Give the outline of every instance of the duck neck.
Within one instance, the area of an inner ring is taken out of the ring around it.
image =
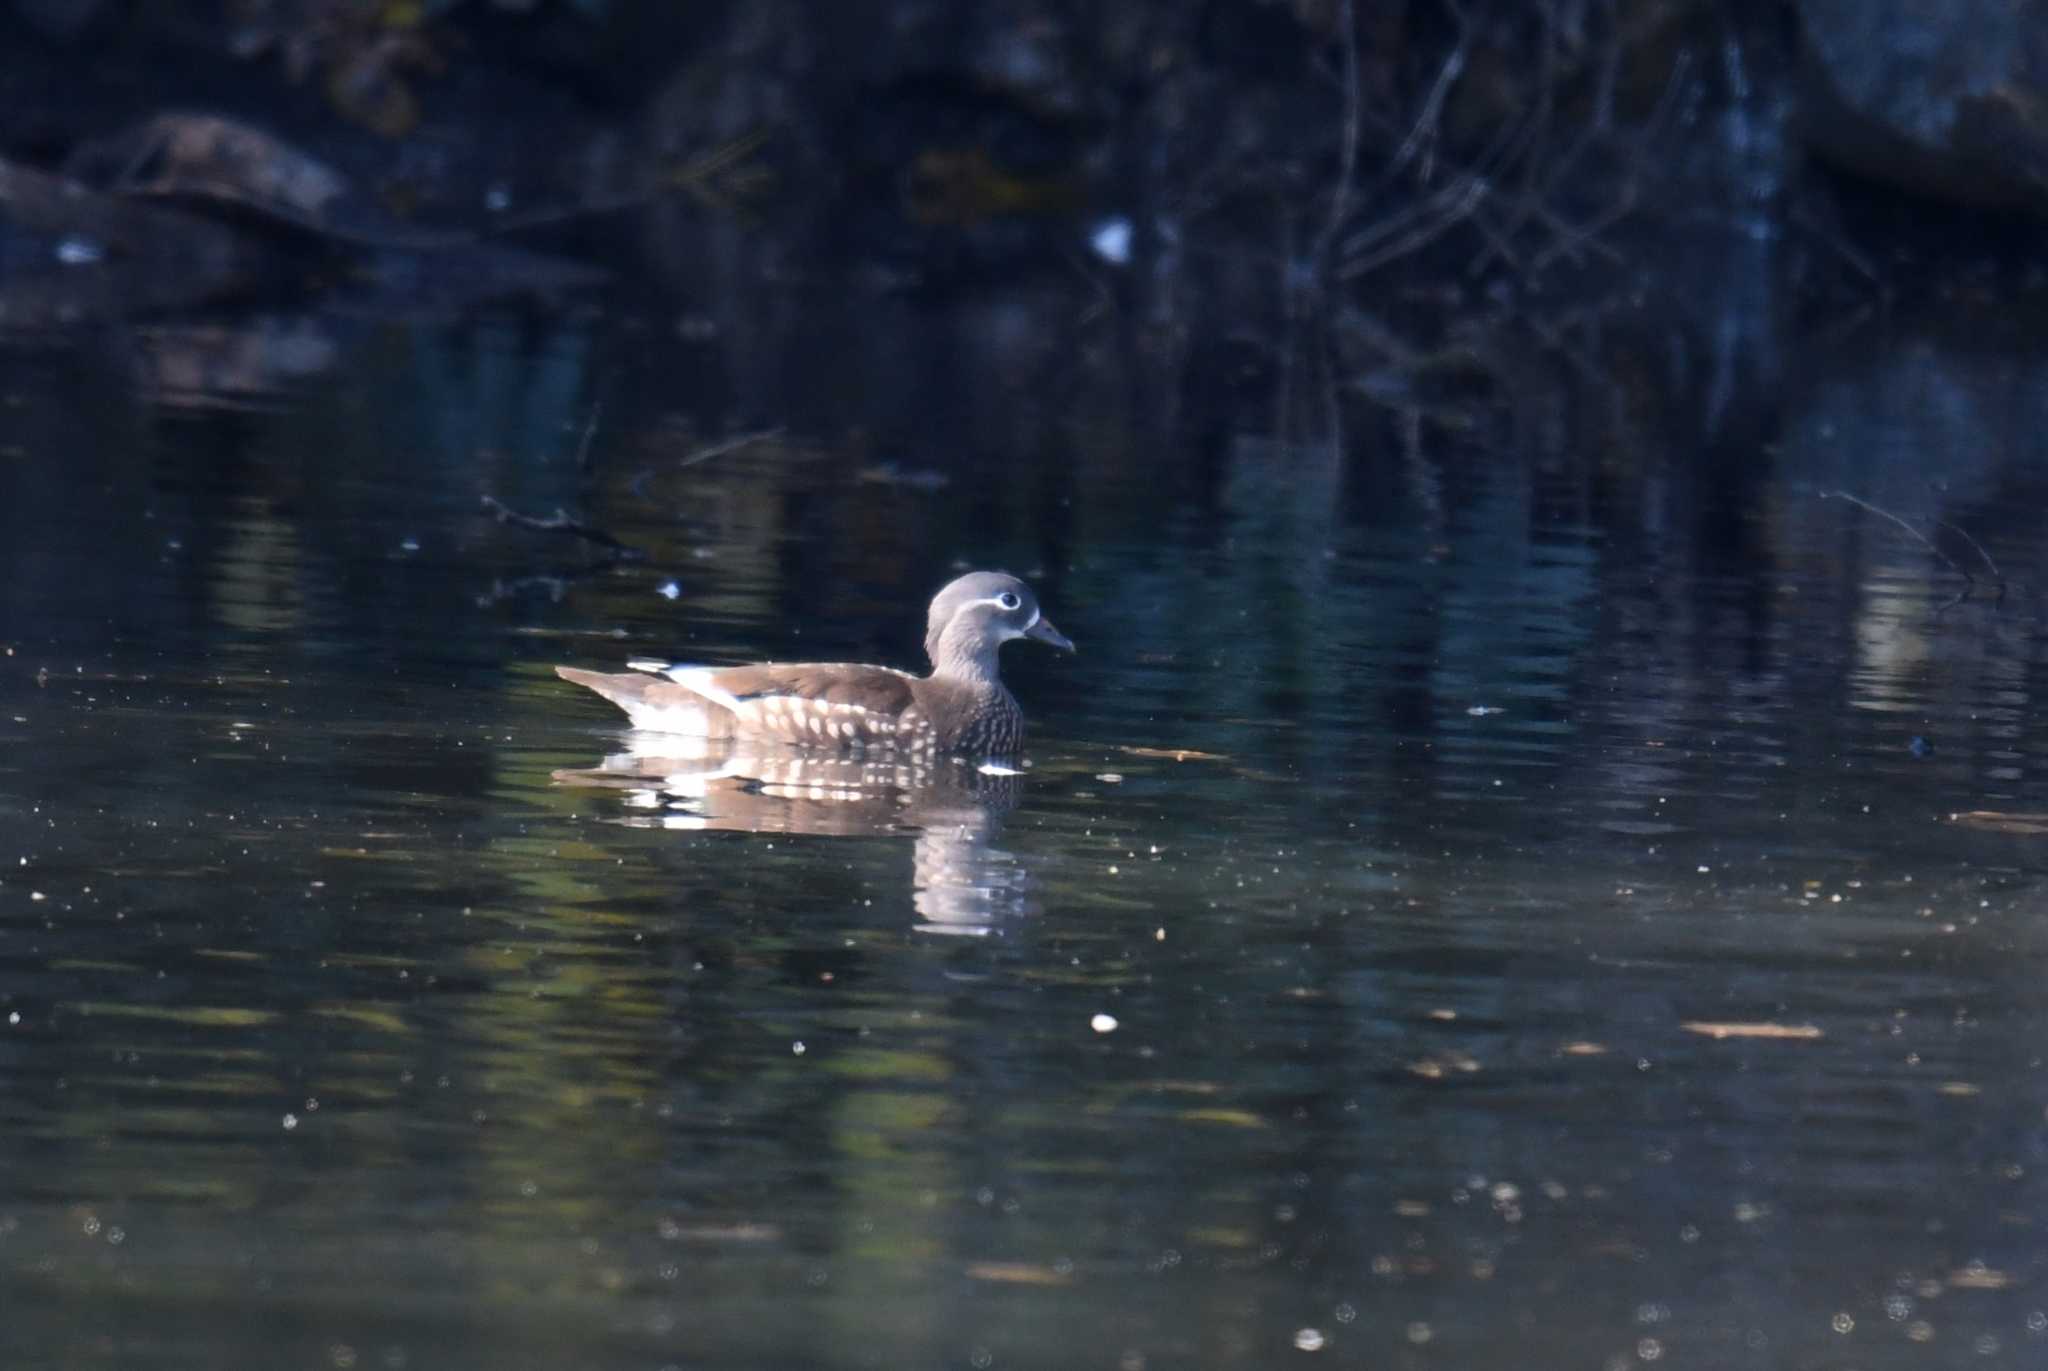
[[[970,640],[967,635],[947,634],[927,645],[933,669],[931,678],[949,682],[972,690],[978,694],[994,694],[1001,691],[998,662],[999,643],[983,640]]]

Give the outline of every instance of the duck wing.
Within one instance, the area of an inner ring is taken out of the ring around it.
[[[558,665],[558,676],[590,689],[624,709],[636,728],[714,738],[750,737],[811,746],[925,746],[918,732],[925,719],[913,688],[919,678],[888,668],[858,664],[767,664],[720,667],[636,663],[637,672],[603,673]]]
[[[919,678],[889,668],[859,664],[812,663],[808,664],[764,664],[724,668],[670,667],[662,675],[728,712],[742,734],[800,744],[838,746],[907,743],[922,717],[913,687]]]

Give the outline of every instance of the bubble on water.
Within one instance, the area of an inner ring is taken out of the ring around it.
[[[1103,1034],[1115,1031],[1119,1026],[1118,1020],[1112,1015],[1105,1013],[1097,1013],[1090,1020],[1091,1027],[1095,1032]]]
[[[1886,1297],[1882,1302],[1882,1306],[1888,1318],[1894,1321],[1903,1321],[1912,1313],[1913,1301],[1903,1294],[1894,1293]]]
[[[1404,1334],[1411,1344],[1420,1345],[1426,1344],[1434,1338],[1434,1331],[1430,1324],[1420,1321],[1408,1323]]]
[[[1636,1354],[1639,1359],[1645,1362],[1653,1362],[1659,1360],[1663,1354],[1663,1348],[1661,1342],[1655,1338],[1642,1338],[1636,1346]]]
[[[1314,1352],[1322,1350],[1326,1344],[1325,1336],[1317,1329],[1310,1327],[1305,1327],[1297,1330],[1292,1343],[1299,1351]]]
[[[1837,1334],[1847,1334],[1854,1330],[1855,1324],[1853,1316],[1845,1311],[1835,1313],[1831,1321],[1831,1327]]]
[[[299,1122],[297,1115],[290,1113],[286,1113],[282,1119],[282,1127],[287,1131],[295,1130]]]

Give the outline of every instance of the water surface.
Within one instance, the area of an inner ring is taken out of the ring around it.
[[[788,335],[651,336],[644,320],[329,326],[312,372],[175,392],[129,350],[93,337],[28,341],[0,363],[0,1276],[10,1365],[441,1367],[1358,1366],[2025,1367],[2047,1355],[2044,819],[2041,354],[1951,330],[1865,331],[1747,428],[1682,395],[1560,407],[1510,443],[1355,417],[1339,441],[1162,414],[1142,356],[1092,334],[1078,365],[1051,356],[1081,310],[1030,296],[994,305],[862,300]],[[617,715],[549,670],[646,654],[916,661],[924,598],[965,564],[1027,573],[1081,654],[1007,653],[1035,731],[1022,777],[721,780],[629,737]],[[482,495],[539,517],[561,509],[646,553],[640,561],[491,519]],[[1840,489],[1896,510],[1925,540],[1824,492]]]

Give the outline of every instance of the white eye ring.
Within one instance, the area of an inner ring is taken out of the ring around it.
[[[1020,598],[1013,592],[1004,591],[997,598],[997,602],[1001,608],[1007,611],[1013,611],[1019,608],[1021,604]]]

